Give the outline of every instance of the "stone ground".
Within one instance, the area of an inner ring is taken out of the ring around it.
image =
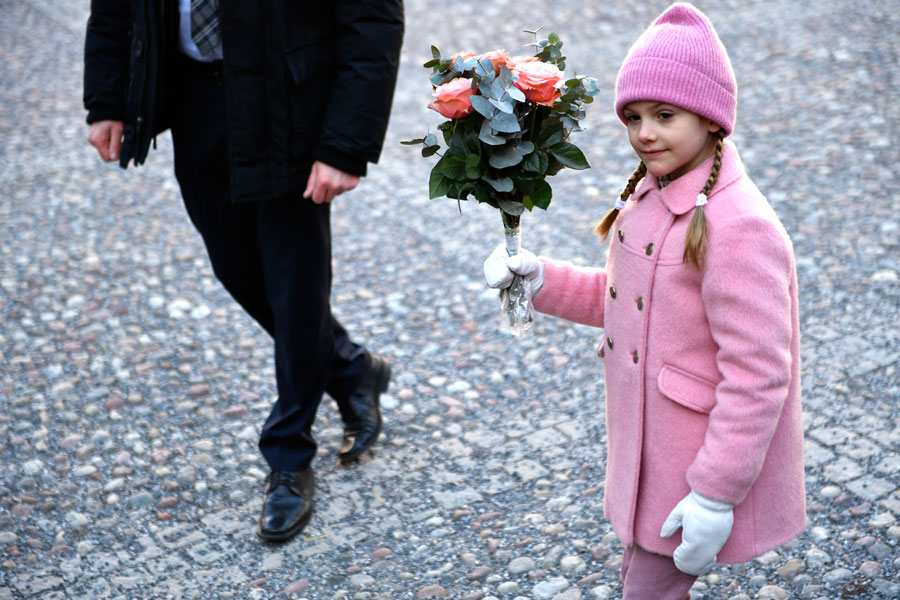
[[[332,401],[324,402],[319,417],[318,510],[304,534],[284,546],[263,545],[253,533],[266,469],[254,443],[275,392],[269,339],[228,298],[211,275],[200,240],[185,217],[171,168],[171,143],[166,135],[143,168],[124,171],[102,164],[88,145],[80,100],[86,0],[0,0],[0,530],[0,599],[329,598],[599,599],[620,597],[617,574],[622,548],[601,513],[604,449],[602,370],[593,350],[602,332],[541,316],[531,335],[519,340],[497,330],[496,297],[482,284],[481,262],[501,237],[499,217],[486,207],[427,198],[427,175],[432,163],[398,141],[420,136],[440,120],[431,110],[424,63],[432,42],[445,51],[515,49],[530,40],[520,30],[541,25],[564,36],[570,70],[597,76],[603,90],[577,139],[594,168],[556,177],[550,211],[525,218],[525,246],[535,251],[597,265],[604,248],[591,232],[633,168],[634,159],[611,107],[614,75],[630,43],[667,4],[518,0],[454,3],[449,10],[424,0],[407,1],[407,34],[394,111],[381,162],[358,189],[334,202],[335,309],[358,339],[394,360],[395,378],[385,402],[386,433],[371,457],[350,469],[337,466],[341,423]],[[741,90],[736,140],[752,177],[770,199],[795,241],[801,287],[809,526],[796,540],[742,566],[721,566],[695,584],[694,599],[900,598],[900,326],[900,181],[894,168],[900,160],[900,14],[894,1],[796,2],[728,0],[703,3],[732,55]]]

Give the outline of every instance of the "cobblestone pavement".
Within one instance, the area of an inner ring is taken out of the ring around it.
[[[585,263],[602,263],[603,247],[591,232],[635,164],[622,129],[611,109],[614,75],[629,45],[667,2],[497,1],[446,4],[407,1],[408,29],[395,108],[382,160],[359,189],[334,202],[336,311],[359,339],[395,361],[395,378],[385,404],[386,434],[370,458],[350,469],[337,466],[341,423],[332,401],[323,403],[318,422],[318,511],[300,538],[281,546],[262,545],[253,533],[266,469],[254,443],[275,392],[269,339],[227,297],[212,276],[200,241],[185,216],[171,169],[171,145],[166,135],[143,168],[124,171],[101,163],[87,143],[80,97],[86,0],[0,0],[0,565],[0,598],[80,599],[183,598],[330,598],[599,599],[620,597],[617,572],[623,550],[601,513],[604,449],[602,369],[592,350],[601,332],[539,315],[533,334],[520,340],[498,332],[495,294],[484,288],[481,261],[502,236],[499,217],[486,207],[427,198],[428,161],[400,143],[437,125],[423,67],[432,42],[443,50],[517,48],[529,40],[520,30],[541,25],[564,36],[570,70],[597,76],[603,89],[578,140],[594,168],[556,177],[550,211],[524,219],[526,248]],[[745,565],[719,567],[696,583],[694,599],[900,598],[900,372],[900,182],[895,169],[900,160],[900,13],[894,0],[814,2],[713,0],[703,3],[731,53],[741,89],[736,140],[751,175],[779,212],[795,242],[801,286],[809,526],[798,539]]]

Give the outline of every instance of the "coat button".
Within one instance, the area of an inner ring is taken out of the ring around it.
[[[634,351],[633,356],[633,361],[636,365],[637,364],[639,360],[638,353],[637,351]]]
[[[607,344],[610,349],[613,349],[613,341],[612,339],[608,337],[607,340]]]
[[[638,310],[642,310],[644,306],[644,302],[642,297],[639,297],[637,300],[637,306]]]
[[[618,231],[618,238],[620,242],[624,242],[624,234],[622,230],[620,228]]]
[[[652,255],[654,249],[654,245],[655,244],[651,243],[647,245],[646,249],[646,253],[648,256]]]
[[[604,358],[605,356],[605,347],[601,344],[597,350],[596,355],[600,358]]]
[[[609,289],[610,296],[614,299],[616,298],[617,293],[615,288],[611,286]]]

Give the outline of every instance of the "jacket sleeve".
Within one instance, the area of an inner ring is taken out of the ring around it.
[[[336,0],[335,13],[338,21],[337,62],[336,79],[324,120],[321,136],[312,154],[315,158],[345,171],[358,175],[365,175],[367,162],[377,162],[381,151],[390,113],[399,64],[404,27],[403,0]]]
[[[129,52],[130,2],[118,0],[91,0],[91,13],[86,28],[83,103],[88,112],[87,119],[88,123],[106,119],[123,120],[129,73]]]
[[[544,283],[534,300],[534,306],[537,311],[559,317],[577,323],[599,327],[604,327],[604,303],[607,275],[605,269],[579,267],[567,262],[558,261],[544,257],[539,257],[545,267]]]
[[[722,378],[716,389],[716,403],[710,414],[704,442],[687,473],[688,485],[702,495],[735,504],[742,501],[756,480],[766,459],[770,443],[778,426],[791,381],[792,304],[794,260],[790,242],[780,225],[756,216],[742,216],[711,233],[701,293],[713,338],[718,347],[716,359]]]

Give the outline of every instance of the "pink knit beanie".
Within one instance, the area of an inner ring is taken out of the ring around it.
[[[708,19],[700,10],[688,3],[676,3],[667,9],[639,38],[630,49],[618,74],[616,85],[616,111],[621,121],[626,122],[623,107],[632,101],[649,100],[667,102],[691,111],[709,119],[724,128],[726,135],[732,134],[736,118],[737,90],[735,77],[726,50]]]

